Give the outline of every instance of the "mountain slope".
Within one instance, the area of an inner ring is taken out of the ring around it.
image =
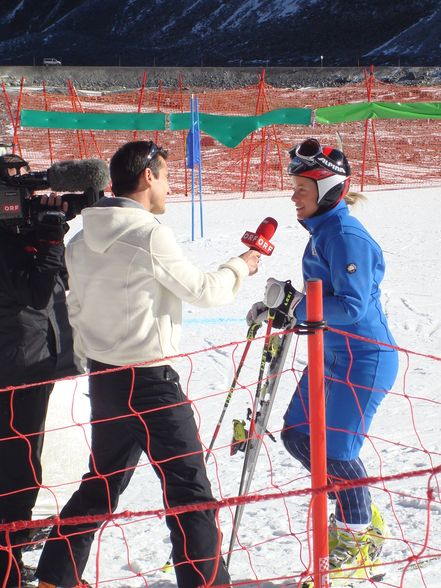
[[[63,63],[74,65],[115,65],[121,62],[125,65],[201,65],[253,64],[269,62],[273,65],[312,65],[320,62],[320,55],[324,56],[325,64],[353,64],[364,55],[380,58],[384,54],[391,60],[397,55],[407,55],[414,65],[439,59],[435,42],[429,43],[429,31],[441,38],[440,10],[438,0],[403,0],[398,3],[385,4],[383,0],[362,0],[349,4],[347,0],[335,0],[331,3],[320,0],[243,0],[227,3],[222,0],[168,0],[128,0],[122,4],[119,0],[39,0],[21,0],[18,5],[14,0],[3,0],[0,9],[0,63],[40,63],[43,56],[55,56],[63,59]],[[416,49],[409,52],[408,45]]]
[[[422,19],[407,29],[372,51],[368,55],[373,57],[379,54],[385,55],[390,54],[397,54],[413,56],[421,53],[433,55],[439,55],[441,48],[441,7]]]

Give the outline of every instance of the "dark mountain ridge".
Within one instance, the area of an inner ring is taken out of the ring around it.
[[[335,0],[331,3],[320,0],[242,0],[227,3],[222,0],[131,0],[122,3],[118,0],[39,0],[23,0],[17,5],[16,0],[3,0],[0,7],[0,64],[36,65],[46,56],[58,57],[66,65],[188,66],[205,65],[219,66],[236,65],[351,65],[376,64],[439,65],[439,40],[441,36],[441,9],[438,0],[407,0],[386,3],[382,0]]]

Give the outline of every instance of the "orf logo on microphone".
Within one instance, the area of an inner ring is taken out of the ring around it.
[[[270,256],[275,248],[270,241],[266,239],[261,235],[252,232],[246,231],[243,236],[241,240],[244,244],[250,248],[258,251],[262,254]]]

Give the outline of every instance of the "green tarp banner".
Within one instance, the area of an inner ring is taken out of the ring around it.
[[[30,110],[21,110],[21,127],[70,129],[83,130],[165,130],[166,126],[166,115],[162,113],[143,114],[139,113],[103,113],[53,112]]]
[[[330,124],[346,122],[351,122],[376,118],[377,119],[441,119],[441,102],[426,102],[404,103],[380,102],[369,102],[365,103],[347,104],[315,109],[315,119],[317,123],[324,124]]]
[[[235,116],[215,115],[200,113],[200,129],[227,147],[236,147],[252,132],[269,125],[278,125],[282,124],[297,125],[304,125],[308,126],[311,122],[312,110],[305,108],[290,108],[288,109],[278,109],[254,116]],[[190,126],[190,113],[169,114],[170,126],[170,130],[177,130],[188,129]]]
[[[113,130],[166,130],[166,115],[162,113],[155,114],[129,113],[80,113],[52,112],[29,110],[21,110],[21,127],[74,129]],[[292,108],[275,110],[256,116],[231,116],[204,114],[200,114],[200,129],[227,147],[235,147],[247,136],[252,132],[265,126],[277,124],[302,125],[309,125],[311,121],[312,109]],[[190,113],[169,114],[170,130],[190,129],[191,117]]]
[[[168,128],[175,131],[190,128],[191,117],[189,113],[166,114],[162,113],[81,113],[21,110],[21,127],[97,130],[154,130],[163,131]],[[310,125],[313,111],[307,108],[288,108],[275,110],[254,116],[236,116],[205,114],[200,113],[200,129],[227,147],[236,147],[252,132],[269,125]],[[380,119],[441,119],[441,102],[417,102],[411,103],[375,102],[360,103],[339,105],[315,109],[315,122],[322,124],[330,124],[359,121],[375,118]],[[169,126],[165,125],[168,116]]]

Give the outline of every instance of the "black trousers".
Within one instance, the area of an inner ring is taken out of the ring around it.
[[[33,508],[35,504],[42,478],[41,455],[43,446],[45,421],[50,393],[53,385],[41,385],[23,389],[0,392],[0,521],[4,523],[20,520],[31,520]],[[28,541],[28,531],[11,532],[7,538],[6,533],[0,533],[0,547],[12,545],[12,550],[7,551],[0,549],[0,586],[7,577],[7,586],[19,586],[19,569],[22,564],[21,545]]]
[[[92,433],[89,471],[83,478],[80,486],[62,510],[61,517],[82,516],[110,513],[116,509],[119,497],[126,487],[139,460],[142,450],[146,453],[162,485],[164,505],[170,507],[213,500],[210,484],[207,478],[201,445],[191,406],[180,386],[178,374],[169,366],[137,368],[90,377],[90,396],[92,412]],[[214,511],[186,512],[182,515],[167,517],[166,522],[170,531],[177,582],[181,588],[193,588],[206,585],[229,584],[229,576],[221,556],[221,535],[216,524]],[[44,547],[37,571],[37,578],[64,588],[69,588],[78,585],[87,562],[94,534],[101,524],[87,523],[79,525],[63,525],[55,527]],[[91,367],[92,373],[112,367],[92,360]]]

